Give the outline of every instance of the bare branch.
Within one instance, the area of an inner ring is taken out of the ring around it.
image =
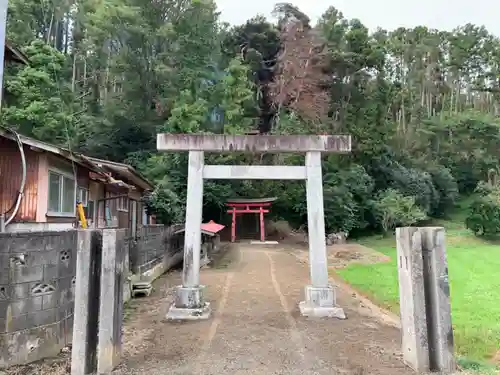
[[[322,65],[325,61],[323,44],[320,39],[316,30],[305,27],[301,21],[294,19],[283,25],[282,34],[282,50],[277,59],[277,68],[274,82],[269,85],[271,97],[278,112],[284,106],[296,112],[298,116],[317,125],[322,124],[327,117],[330,101],[329,94],[323,87],[322,83],[326,77],[322,70]]]

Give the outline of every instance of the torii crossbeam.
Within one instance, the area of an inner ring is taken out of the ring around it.
[[[305,316],[346,318],[343,309],[337,306],[334,287],[329,282],[325,237],[321,153],[347,153],[351,151],[351,139],[349,135],[316,135],[282,136],[252,135],[248,136],[189,134],[157,134],[157,150],[162,151],[189,151],[189,157],[185,230],[184,261],[182,284],[176,291],[176,298],[167,315],[167,319],[174,320],[208,319],[211,313],[210,304],[203,299],[204,286],[200,285],[200,259],[201,237],[200,224],[202,220],[203,194],[203,179],[269,179],[306,180],[308,220],[309,258],[311,285],[305,287],[305,300],[299,303],[301,314]],[[250,166],[204,165],[204,151],[211,152],[306,153],[305,166]]]

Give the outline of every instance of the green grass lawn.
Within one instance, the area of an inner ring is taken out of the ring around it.
[[[454,327],[456,352],[459,356],[468,360],[483,362],[489,360],[496,352],[500,351],[500,245],[477,239],[456,220],[452,222],[441,222],[446,228],[447,255],[448,259],[452,309],[452,318]],[[391,257],[391,262],[382,264],[366,265],[351,265],[345,269],[337,271],[339,275],[357,289],[380,305],[394,312],[399,313],[399,297],[396,259],[395,238],[369,237],[358,242],[364,245],[374,249]]]

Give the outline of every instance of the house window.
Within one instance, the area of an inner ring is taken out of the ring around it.
[[[75,201],[76,189],[75,179],[73,177],[53,171],[49,171],[48,214],[65,215],[74,215],[76,207]]]
[[[117,210],[122,211],[128,212],[129,208],[129,201],[128,197],[121,197],[117,198]]]
[[[77,201],[82,203],[83,208],[88,206],[88,201],[89,193],[88,189],[80,187],[78,188],[77,197]]]

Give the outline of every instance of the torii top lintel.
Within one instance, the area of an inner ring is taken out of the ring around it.
[[[255,152],[278,153],[300,153],[309,152],[338,153],[347,153],[351,151],[351,135],[293,135],[285,136],[263,135],[226,135],[204,134],[170,134],[164,133],[157,135],[157,149],[160,151],[196,151],[219,152]]]

